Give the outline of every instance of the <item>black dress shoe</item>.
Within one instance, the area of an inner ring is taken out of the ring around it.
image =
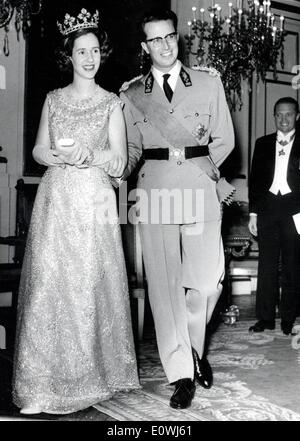
[[[199,384],[203,387],[207,389],[211,388],[213,381],[213,376],[211,367],[207,359],[208,358],[202,357],[204,358],[200,359],[197,353],[194,349],[192,349],[194,364],[194,372],[195,378]]]
[[[249,332],[262,332],[266,329],[273,330],[275,329],[275,321],[273,320],[274,321],[259,320],[257,323],[249,328]]]
[[[293,323],[288,321],[281,321],[281,329],[283,333],[283,334],[288,335],[293,335],[292,331],[293,327]]]
[[[189,378],[186,378],[176,381],[175,386],[175,390],[170,400],[170,406],[173,408],[180,409],[184,409],[190,406],[195,392],[195,385],[194,381]]]

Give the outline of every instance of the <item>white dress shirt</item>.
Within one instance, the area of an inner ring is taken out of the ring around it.
[[[280,193],[280,194],[284,195],[290,193],[291,190],[287,182],[287,171],[288,163],[292,146],[294,139],[295,129],[286,135],[279,131],[277,133],[276,148],[275,167],[275,171],[273,181],[269,191],[276,195]],[[280,140],[289,142],[283,147],[278,141],[282,141]]]
[[[287,182],[287,171],[288,163],[292,145],[294,140],[295,129],[285,135],[281,131],[277,131],[275,161],[275,169],[273,181],[269,191],[276,195],[280,193],[280,194],[284,195],[291,192],[291,190]],[[288,141],[287,145],[283,146],[277,141]],[[250,215],[256,216],[256,213],[251,212]]]
[[[173,91],[174,92],[179,75],[181,68],[182,64],[178,59],[175,65],[174,65],[172,69],[168,72],[163,72],[152,66],[152,72],[155,79],[158,83],[162,90],[163,90],[163,80],[164,82],[163,74],[167,73],[171,76],[168,78],[168,82],[170,86]]]

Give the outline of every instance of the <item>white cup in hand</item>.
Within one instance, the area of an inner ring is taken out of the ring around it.
[[[61,154],[66,156],[69,158],[72,156],[77,149],[74,139],[70,138],[61,138],[56,141],[56,150],[58,154]]]
[[[71,153],[67,150],[64,149],[68,149],[74,147],[75,143],[74,139],[70,138],[61,138],[57,140],[57,146],[58,150],[60,148],[63,153],[68,152],[66,153]]]
[[[70,138],[62,138],[57,141],[57,143],[62,147],[72,147],[74,144],[75,143],[74,139]]]

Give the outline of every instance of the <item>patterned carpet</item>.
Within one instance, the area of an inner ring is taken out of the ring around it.
[[[222,324],[211,338],[208,358],[213,368],[214,374],[214,385],[209,391],[198,386],[191,408],[183,410],[174,410],[169,407],[169,400],[174,388],[168,384],[159,360],[154,335],[145,338],[139,349],[139,363],[141,382],[143,389],[135,392],[118,394],[111,400],[99,403],[94,407],[100,411],[120,421],[300,421],[300,343],[300,336],[292,337],[283,335],[278,321],[276,325],[276,330],[257,334],[249,334],[248,329],[253,322],[247,321],[242,321],[230,326]]]

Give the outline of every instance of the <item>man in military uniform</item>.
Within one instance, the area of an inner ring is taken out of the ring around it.
[[[124,109],[128,135],[129,155],[127,174],[131,172],[142,155],[145,162],[139,171],[137,207],[139,216],[142,247],[150,303],[154,320],[160,357],[169,382],[176,387],[169,404],[175,408],[185,408],[190,405],[195,391],[195,378],[204,388],[210,388],[213,380],[211,368],[204,352],[206,326],[211,317],[222,288],[221,282],[224,274],[224,255],[221,234],[221,206],[216,189],[220,174],[218,168],[235,146],[232,123],[220,77],[209,70],[197,71],[184,67],[178,59],[177,15],[169,10],[155,10],[145,15],[141,25],[144,36],[141,44],[144,51],[151,56],[152,68],[147,75],[130,82],[122,88],[120,96],[125,104]]]

